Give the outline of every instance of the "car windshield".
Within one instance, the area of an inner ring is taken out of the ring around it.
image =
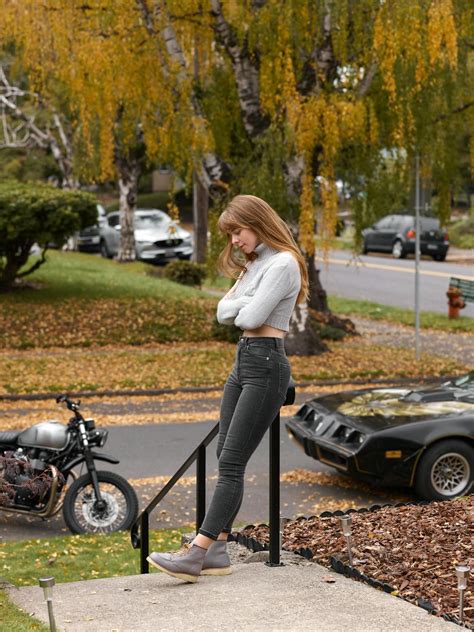
[[[438,219],[432,218],[420,218],[420,223],[421,229],[427,231],[432,230],[436,230],[439,228],[440,224]]]
[[[141,214],[135,216],[134,224],[136,229],[149,229],[162,228],[166,227],[171,223],[171,219],[164,213],[151,213],[149,214]]]
[[[452,381],[453,385],[459,388],[472,389],[474,390],[474,371],[471,372]]]

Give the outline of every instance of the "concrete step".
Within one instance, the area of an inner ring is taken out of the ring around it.
[[[323,632],[386,632],[405,631],[456,632],[460,627],[429,614],[422,609],[395,597],[330,571],[319,565],[289,553],[282,554],[283,566],[271,568],[262,561],[265,553],[253,554],[236,543],[229,543],[232,560],[236,560],[232,575],[218,577],[202,576],[196,584],[183,583],[163,573],[153,571],[149,574],[59,584],[54,588],[53,607],[58,630],[66,632],[181,632],[189,630],[205,630],[209,632],[303,630]],[[48,617],[42,590],[36,586],[8,589],[10,598],[26,612],[47,623]]]

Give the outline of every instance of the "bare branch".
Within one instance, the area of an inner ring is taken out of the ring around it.
[[[46,253],[48,249],[47,247],[46,247],[42,249],[41,255],[41,259],[37,261],[26,270],[20,273],[17,273],[17,278],[21,278],[26,276],[34,272],[35,271],[42,265],[46,262]]]
[[[453,115],[460,114],[470,108],[474,106],[474,101],[470,101],[461,105],[447,113],[439,115],[438,117],[434,119],[433,123],[435,124],[449,118]]]

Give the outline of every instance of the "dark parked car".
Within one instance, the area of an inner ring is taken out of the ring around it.
[[[359,479],[378,484],[413,487],[422,498],[444,500],[467,494],[472,490],[474,475],[474,371],[462,377],[431,387],[411,390],[406,388],[387,388],[356,390],[320,396],[306,402],[286,424],[289,434],[307,455]]]
[[[102,205],[98,204],[97,207],[97,223],[91,226],[89,226],[78,232],[76,239],[76,246],[78,251],[83,252],[100,252],[100,228],[106,220],[106,212]]]
[[[416,237],[415,226],[415,216],[406,214],[393,214],[380,219],[376,224],[362,231],[363,239],[363,253],[365,254],[371,251],[391,252],[395,258],[403,258],[410,254],[414,254]],[[431,256],[438,261],[445,261],[449,246],[449,240],[447,232],[441,227],[438,219],[430,217],[420,217],[420,247],[421,253]]]

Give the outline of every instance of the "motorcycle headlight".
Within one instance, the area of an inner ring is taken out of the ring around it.
[[[106,430],[100,430],[101,438],[99,443],[99,447],[103,447],[105,444],[107,440],[108,436],[108,431]]]
[[[94,430],[89,433],[89,441],[90,443],[99,447],[103,447],[107,441],[108,435],[108,431],[103,429],[99,430]]]

